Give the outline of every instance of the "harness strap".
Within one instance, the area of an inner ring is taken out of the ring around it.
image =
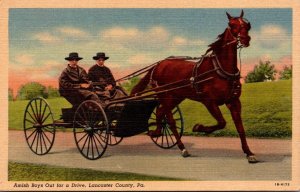
[[[192,75],[190,79],[191,85],[191,87],[195,89],[197,93],[201,93],[201,92],[198,88],[197,83],[195,83],[195,80],[198,76],[198,69],[203,62],[204,58],[205,56],[206,58],[206,55],[202,55],[204,56],[201,56],[200,60],[197,62],[196,63],[194,66],[192,73]]]
[[[153,79],[153,75],[155,68],[156,70],[157,65],[155,65],[152,69],[150,77],[150,81],[149,82],[153,87],[157,87],[158,86],[157,81]]]
[[[214,54],[212,56],[213,58],[212,59],[213,65],[216,70],[217,74],[224,78],[228,80],[232,80],[239,79],[240,77],[240,71],[239,71],[235,73],[229,73],[224,70],[221,65],[219,61],[217,56]]]

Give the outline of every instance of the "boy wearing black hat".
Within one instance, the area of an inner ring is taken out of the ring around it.
[[[90,100],[88,99],[94,100],[102,105],[103,104],[95,93],[87,89],[91,87],[86,71],[82,68],[83,67],[78,66],[78,61],[82,59],[82,58],[77,55],[79,54],[75,52],[71,52],[69,56],[64,59],[68,61],[68,66],[64,69],[59,78],[59,90],[60,94],[64,97],[76,108],[79,104],[85,100]]]
[[[106,56],[105,53],[101,52],[99,52],[93,58],[96,62],[96,64],[91,67],[88,72],[89,81],[90,80],[93,82],[97,82],[101,91],[102,91],[103,96],[107,96],[107,92],[106,94],[105,92],[113,91],[116,85],[115,79],[112,74],[109,68],[105,66],[104,65],[105,59],[106,61],[109,57]]]

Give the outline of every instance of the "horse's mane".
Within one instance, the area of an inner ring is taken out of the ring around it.
[[[207,46],[209,47],[207,51],[206,52],[207,54],[210,50],[211,51],[217,52],[223,45],[223,43],[222,43],[225,36],[228,31],[228,29],[227,27],[223,33],[218,35],[217,40],[209,45]]]

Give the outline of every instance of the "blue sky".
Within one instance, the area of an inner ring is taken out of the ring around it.
[[[93,64],[92,56],[101,51],[105,52],[110,58],[107,62],[117,76],[125,75],[124,73],[129,72],[155,62],[171,55],[178,55],[199,56],[205,53],[207,46],[215,40],[218,34],[222,33],[227,26],[226,10],[233,16],[239,16],[241,9],[116,9],[15,9],[9,9],[9,33],[10,71],[21,76],[30,71],[39,73],[27,77],[29,81],[46,81],[58,77],[66,63],[64,59],[69,52],[76,51],[84,58],[80,63],[87,69]],[[292,18],[292,9],[244,9],[244,17],[251,22],[252,28],[249,34],[252,38],[249,48],[242,49],[242,57],[245,65],[264,59],[269,60],[275,64],[286,58],[291,58]]]

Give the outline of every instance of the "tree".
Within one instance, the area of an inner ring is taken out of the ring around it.
[[[51,86],[48,86],[47,89],[48,97],[51,98],[56,97],[60,97],[60,93],[59,93],[58,89]]]
[[[283,72],[282,70],[279,74],[280,75],[279,79],[284,80],[291,79],[292,77],[292,66],[288,67],[289,66],[284,66]]]
[[[120,85],[128,92],[130,92],[135,85],[140,81],[140,78],[138,77],[134,77],[125,82]]]
[[[29,100],[35,97],[42,96],[40,97],[48,98],[48,93],[46,91],[46,87],[39,83],[35,82],[31,82],[24,85],[22,85],[18,92],[17,98],[23,100],[29,99],[27,100]]]
[[[246,83],[259,82],[274,80],[277,72],[274,65],[271,65],[271,62],[269,61],[264,62],[260,61],[259,64],[254,67],[254,70],[248,73],[245,80]]]

